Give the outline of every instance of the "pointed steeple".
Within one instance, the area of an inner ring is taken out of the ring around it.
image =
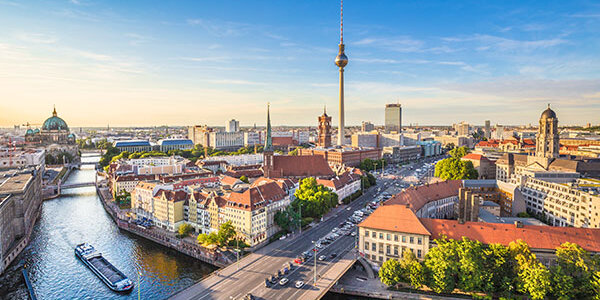
[[[326,112],[326,105],[324,105],[324,111],[323,116],[328,116]]]
[[[55,118],[57,115],[56,109],[54,104],[53,114],[52,114]]]
[[[270,117],[270,104],[268,104],[267,115],[267,129],[265,146],[264,151],[273,151],[272,148],[271,126]]]

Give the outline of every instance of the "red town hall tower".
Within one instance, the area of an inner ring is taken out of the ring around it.
[[[331,147],[331,122],[332,118],[326,114],[326,109],[324,109],[324,111],[323,115],[319,116],[318,119],[319,124],[318,127],[318,138],[317,145],[320,147],[327,148]]]

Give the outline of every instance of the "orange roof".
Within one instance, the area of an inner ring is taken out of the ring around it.
[[[317,179],[317,183],[333,189],[338,190],[351,183],[355,181],[360,180],[360,176],[356,174],[347,171],[335,178],[329,179]]]
[[[241,182],[238,178],[227,176],[223,176],[220,181],[221,181],[222,186],[223,185],[233,186],[237,183],[241,183]]]
[[[232,192],[227,199],[228,200],[227,205],[232,207],[251,211],[258,208],[263,207],[270,203],[284,199],[286,195],[285,191],[275,182],[270,182],[248,189],[242,193]]]
[[[576,243],[584,249],[591,252],[600,252],[600,229],[544,226],[524,225],[521,229],[512,224],[489,223],[477,222],[466,222],[460,225],[457,220],[451,220],[420,218],[420,222],[431,234],[431,239],[436,239],[444,235],[451,239],[460,240],[463,236],[473,240],[477,240],[485,244],[489,244],[496,243],[504,245],[508,245],[511,241],[521,240],[527,243],[531,248],[538,249],[555,249],[563,243],[568,242]]]
[[[390,204],[395,204],[404,205],[409,204],[411,209],[416,212],[429,202],[458,195],[458,191],[462,184],[462,180],[448,180],[431,184],[411,187],[406,189],[400,193],[395,195],[384,203],[387,205]]]
[[[360,227],[410,233],[420,234],[430,236],[430,233],[423,225],[412,211],[404,205],[388,205],[386,204],[376,209],[371,215],[358,225]]]

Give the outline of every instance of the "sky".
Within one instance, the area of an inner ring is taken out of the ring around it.
[[[315,125],[325,105],[336,125],[338,112],[338,71],[333,62],[339,45],[339,2],[319,0],[285,1],[96,1],[92,0],[36,1],[0,0],[0,126],[29,123],[38,124],[51,115],[53,105],[71,127],[82,126],[223,125],[234,117],[242,126],[265,125],[267,103],[271,103],[271,118],[274,125]],[[383,125],[385,103],[402,103],[404,124],[441,125],[464,121],[478,125],[489,119],[494,124],[534,124],[549,102],[556,112],[561,125],[600,122],[600,1],[370,1],[346,0],[344,4],[344,41],[349,62],[345,70],[345,89],[346,125],[358,125],[364,120]]]

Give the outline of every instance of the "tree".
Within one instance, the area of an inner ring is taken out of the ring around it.
[[[477,292],[483,290],[484,282],[483,278],[489,271],[484,269],[483,250],[483,245],[478,241],[473,241],[463,237],[462,241],[457,243],[457,254],[459,259],[458,263],[459,267],[458,280],[457,285],[460,290],[467,292]]]
[[[592,290],[595,296],[594,295],[593,299],[598,300],[600,300],[600,271],[595,271],[593,275],[591,283],[592,287]]]
[[[555,287],[562,286],[561,288],[555,288],[555,297],[563,299],[586,299],[593,296],[593,288],[592,284],[594,271],[598,269],[597,263],[592,258],[588,252],[576,244],[566,242],[556,249],[557,265],[553,272],[553,279]]]
[[[483,255],[484,259],[483,266],[486,271],[483,278],[483,292],[494,295],[506,295],[514,291],[514,283],[516,275],[514,272],[514,261],[511,256],[509,249],[505,246],[500,244],[489,244],[488,247],[483,250]]]
[[[288,155],[293,156],[297,156],[298,154],[298,148],[294,149],[288,153]]]
[[[243,175],[239,178],[242,182],[246,183],[249,183],[248,177],[244,175]]]
[[[436,164],[435,169],[435,176],[442,179],[447,180],[477,179],[478,175],[477,169],[475,170],[471,161],[464,161],[459,158],[452,157],[441,160]]]
[[[457,247],[457,242],[454,240],[448,240],[445,238],[440,239],[436,239],[435,242],[438,246],[429,250],[424,263],[427,276],[426,278],[427,286],[437,293],[448,293],[453,291],[456,287],[456,280],[459,270]]]
[[[379,275],[381,282],[389,286],[394,286],[401,281],[402,277],[402,269],[399,262],[394,259],[389,259],[383,263],[379,271]]]
[[[403,281],[410,283],[413,288],[420,288],[425,282],[424,270],[423,266],[416,258],[415,254],[411,251],[404,251],[402,255],[402,259],[400,260],[401,276]]]
[[[312,177],[308,177],[303,179],[298,189],[296,190],[294,195],[297,199],[291,204],[296,212],[298,210],[298,206],[302,205],[302,216],[305,217],[319,218],[333,207],[337,206],[338,202],[338,198],[336,194],[321,184],[317,184],[316,179]]]
[[[517,291],[528,294],[533,299],[543,299],[551,290],[551,275],[547,268],[539,262],[535,256],[531,251],[528,245],[520,240],[509,244],[511,255],[516,262],[515,269],[517,276],[516,284]]]
[[[229,241],[233,239],[236,235],[235,227],[233,226],[231,221],[227,221],[220,226],[218,233],[218,241],[221,246],[223,246],[227,245]]]
[[[469,149],[467,147],[463,146],[462,147],[454,148],[449,151],[449,154],[454,158],[461,158],[469,153]]]
[[[178,234],[183,237],[187,236],[193,231],[193,227],[190,224],[186,223],[182,223],[178,228]]]
[[[278,211],[275,213],[274,220],[277,225],[282,229],[286,231],[290,231],[291,220],[286,210],[282,210],[284,211]]]

